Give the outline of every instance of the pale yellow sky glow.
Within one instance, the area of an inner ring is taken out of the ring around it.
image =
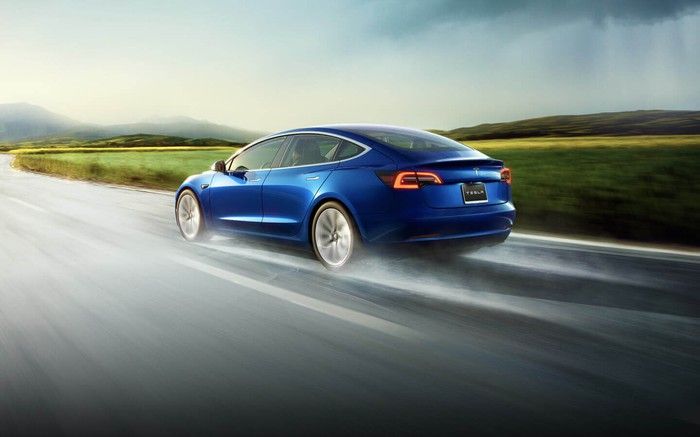
[[[43,1],[29,0],[0,2],[0,103],[21,101],[33,103],[82,121],[101,123],[133,122],[156,116],[184,115],[249,129],[272,130],[303,125],[339,122],[389,123],[424,128],[445,128],[553,114],[640,109],[699,109],[700,95],[696,72],[700,71],[700,16],[694,7],[667,16],[622,20],[615,16],[597,21],[568,14],[533,19],[531,9],[480,10],[473,18],[464,8],[455,16],[437,14],[424,22],[401,2],[231,2]],[[435,7],[447,8],[453,2],[436,1]]]

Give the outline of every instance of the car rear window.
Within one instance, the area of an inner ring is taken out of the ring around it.
[[[448,138],[426,132],[410,131],[401,132],[385,130],[373,130],[357,130],[356,133],[367,137],[395,149],[400,151],[417,152],[443,151],[460,150],[471,150],[469,147]]]
[[[358,155],[365,150],[361,147],[348,141],[344,140],[341,145],[339,150],[335,158],[337,160],[344,160]]]

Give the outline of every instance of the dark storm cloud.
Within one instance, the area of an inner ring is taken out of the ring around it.
[[[384,32],[398,36],[409,34],[441,24],[451,24],[507,18],[520,22],[524,20],[531,26],[551,26],[569,22],[585,20],[600,24],[610,21],[616,21],[624,23],[651,23],[678,18],[684,15],[696,12],[700,7],[700,0],[499,0],[392,0],[379,3],[371,3],[376,7],[380,5],[377,24]]]

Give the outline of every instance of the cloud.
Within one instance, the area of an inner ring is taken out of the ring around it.
[[[390,0],[382,2],[372,2],[367,5],[372,8],[376,26],[384,33],[399,37],[409,35],[441,25],[458,25],[462,23],[487,21],[508,18],[508,22],[525,21],[531,26],[554,26],[571,22],[585,20],[601,25],[611,21],[620,22],[624,24],[652,23],[679,18],[685,15],[695,13],[700,7],[700,0],[503,0]]]

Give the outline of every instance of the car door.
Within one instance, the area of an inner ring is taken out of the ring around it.
[[[214,226],[220,230],[255,232],[260,230],[263,215],[262,206],[262,185],[269,173],[275,159],[287,137],[277,137],[255,145],[234,156],[227,164],[227,171],[215,174],[209,187],[210,193],[210,207]]]
[[[321,186],[338,163],[334,160],[334,156],[342,140],[331,136],[315,134],[301,134],[291,136],[285,153],[278,168],[272,169],[264,183],[262,191],[263,215],[262,227],[264,232],[281,236],[292,236],[297,234],[313,199]]]

